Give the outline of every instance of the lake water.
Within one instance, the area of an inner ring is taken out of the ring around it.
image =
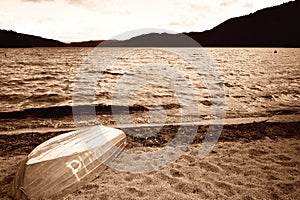
[[[298,113],[300,109],[299,99],[300,95],[300,49],[294,48],[277,48],[278,53],[274,53],[274,48],[204,48],[200,54],[198,49],[189,48],[173,49],[141,48],[122,49],[118,48],[101,48],[96,68],[91,67],[90,56],[93,48],[16,48],[14,49],[0,49],[0,88],[0,114],[2,121],[8,118],[12,119],[15,117],[24,119],[35,116],[35,113],[60,112],[62,117],[70,116],[69,109],[73,105],[72,96],[82,91],[74,91],[79,70],[86,69],[86,81],[87,91],[90,86],[88,82],[93,75],[101,72],[101,77],[97,82],[95,90],[91,90],[95,95],[92,102],[85,102],[104,108],[109,105],[122,106],[124,102],[116,101],[112,98],[115,94],[120,97],[129,98],[128,105],[139,110],[155,108],[159,110],[168,110],[177,109],[183,104],[191,102],[198,105],[200,109],[199,115],[201,119],[209,119],[214,117],[211,111],[212,100],[205,81],[207,61],[208,57],[218,71],[218,79],[225,90],[225,99],[224,104],[227,118],[263,116],[286,113]],[[136,89],[126,96],[126,91],[115,89],[120,83],[124,87],[131,87]],[[188,61],[195,61],[203,64],[202,68],[196,68]],[[176,113],[167,111],[161,113],[169,115]],[[188,90],[187,86],[193,89],[193,94]],[[104,63],[108,63],[107,68],[102,68]],[[181,53],[185,55],[185,59],[179,56]],[[167,74],[176,70],[177,74]],[[174,88],[181,91],[174,91],[173,85],[178,85]],[[203,51],[207,54],[204,60]]]

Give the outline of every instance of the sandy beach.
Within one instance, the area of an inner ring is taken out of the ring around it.
[[[299,130],[300,126],[297,115],[291,115],[271,120],[249,123],[241,123],[238,119],[231,120],[239,123],[228,122],[224,127],[218,142],[208,157],[199,160],[199,150],[207,128],[207,125],[199,125],[195,140],[186,153],[175,162],[160,170],[143,174],[136,174],[121,172],[108,168],[101,173],[91,182],[83,186],[71,194],[67,194],[63,199],[193,199],[297,199],[300,192],[300,171],[299,167],[300,161],[300,139]],[[23,133],[11,135],[0,134],[0,154],[1,160],[0,183],[2,199],[10,199],[9,192],[10,185],[19,164],[34,147],[46,140],[62,132],[49,132],[47,133]],[[126,150],[131,149],[142,152],[154,150],[163,146],[172,138],[178,126],[170,125],[163,128],[157,136],[146,139],[137,139],[128,135]],[[146,131],[148,127],[123,128],[125,134],[130,128],[140,132]],[[185,126],[187,132],[190,126]]]

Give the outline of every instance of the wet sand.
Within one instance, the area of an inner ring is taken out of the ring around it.
[[[108,168],[92,181],[71,194],[66,194],[65,199],[297,199],[300,192],[300,136],[299,131],[300,123],[295,116],[290,116],[291,120],[263,121],[251,123],[229,123],[225,125],[218,142],[209,156],[203,159],[199,159],[199,150],[208,125],[200,125],[194,141],[185,154],[172,164],[158,171],[145,174],[134,174],[116,171]],[[29,132],[10,135],[0,134],[0,157],[1,161],[0,181],[1,199],[9,199],[9,191],[10,185],[19,164],[33,148],[44,141],[63,132],[56,132],[39,133]],[[128,143],[126,148],[141,151],[148,151],[165,145],[175,134],[178,126],[170,125],[164,127],[157,136],[144,139],[139,139],[128,136]],[[125,133],[129,131],[143,132],[149,130],[149,127],[128,127],[123,129]],[[184,130],[189,131],[190,126],[186,125]]]

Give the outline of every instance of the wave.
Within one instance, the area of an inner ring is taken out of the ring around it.
[[[23,94],[0,94],[0,101],[2,102],[6,101],[7,102],[20,102],[20,101],[25,99],[26,97],[27,99],[27,96]]]
[[[59,106],[40,108],[31,108],[18,111],[6,112],[0,112],[0,119],[14,119],[31,118],[29,117],[36,118],[60,118],[74,115],[73,114],[74,109],[77,114],[83,114],[81,115],[90,114],[96,111],[96,114],[112,114],[112,112],[115,114],[119,114],[130,111],[130,113],[135,112],[142,112],[149,111],[149,108],[147,106],[135,104],[131,106],[113,105],[106,105],[101,104],[97,105],[88,105],[72,106],[68,105],[64,106]],[[168,104],[160,106],[166,109],[179,108],[180,106],[176,104]]]
[[[56,93],[46,93],[48,94],[44,94],[38,95],[34,94],[26,98],[28,100],[29,100],[34,103],[35,102],[53,102],[51,103],[56,102],[62,102],[64,101],[66,97],[63,96]],[[39,91],[43,92],[44,89],[39,89],[39,88],[35,90],[35,92]]]

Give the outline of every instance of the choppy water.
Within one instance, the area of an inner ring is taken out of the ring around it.
[[[290,48],[279,48],[277,54],[273,53],[274,49],[266,48],[205,48],[204,50],[210,57],[212,61],[219,71],[220,77],[225,87],[227,117],[261,116],[276,113],[299,112],[300,84],[300,49]],[[0,113],[3,119],[18,110],[20,115],[25,116],[40,112],[51,112],[56,109],[64,112],[72,106],[72,97],[77,73],[82,64],[91,52],[93,48],[29,48],[25,49],[1,49],[0,72]],[[201,111],[200,115],[205,118],[210,116],[211,101],[209,92],[203,82],[202,74],[179,57],[171,53],[169,49],[153,49],[142,48],[138,49],[132,49],[124,55],[116,58],[106,70],[102,72],[103,76],[99,79],[95,93],[96,97],[92,103],[103,106],[119,103],[111,100],[113,91],[122,95],[122,91],[114,90],[114,88],[124,76],[128,77],[136,75],[144,83],[138,82],[141,86],[130,97],[130,106],[149,108],[155,106],[161,106],[167,108],[175,108],[179,101],[172,90],[165,85],[160,85],[158,80],[153,81],[155,77],[163,77],[162,80],[176,84],[186,80],[190,82],[197,98],[195,103],[199,104]],[[122,53],[122,49],[112,48],[103,48],[101,60],[110,60],[115,53]],[[189,60],[203,59],[196,49],[176,49],[176,52],[185,52]],[[180,76],[167,76],[168,68],[175,68],[180,71]],[[180,92],[183,104],[191,95],[183,88]],[[123,80],[124,85],[132,86],[137,84],[136,79],[129,79]],[[99,73],[93,70],[86,64],[88,73],[92,74]],[[88,83],[89,77],[86,77]]]

